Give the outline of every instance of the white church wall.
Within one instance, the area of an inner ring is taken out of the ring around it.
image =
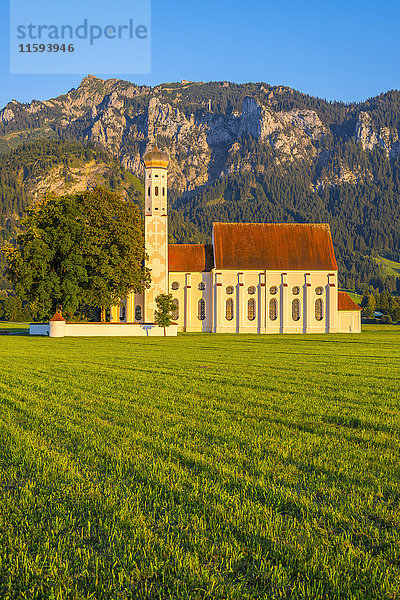
[[[213,310],[213,278],[212,273],[192,273],[191,277],[190,300],[191,308],[187,331],[195,331],[212,332]]]
[[[168,293],[171,293],[173,296],[173,300],[177,300],[179,304],[178,318],[173,320],[177,323],[179,331],[185,331],[185,298],[186,294],[185,289],[185,273],[177,273],[169,272],[169,286]],[[173,288],[178,284],[178,290]]]
[[[214,286],[215,320],[213,332],[250,333],[321,333],[332,331],[332,322],[337,312],[337,304],[332,299],[337,297],[337,274],[324,271],[306,273],[298,271],[290,271],[286,272],[274,271],[261,272],[257,271],[238,272],[228,271],[216,271]],[[251,297],[255,301],[255,317],[252,321],[248,317],[248,302]],[[233,319],[227,319],[226,301],[231,297],[233,304]],[[315,303],[318,299],[322,303],[321,320],[316,319]],[[296,310],[292,305],[294,300],[298,301],[299,319],[294,321],[293,315],[297,316]],[[276,310],[270,310],[270,301],[276,302]],[[228,294],[226,289],[233,286],[233,294]],[[248,292],[253,287],[257,289],[253,295]],[[321,294],[316,293],[322,290]],[[337,330],[337,323],[334,330]]]
[[[361,333],[361,311],[338,311],[339,323],[339,333]]]
[[[266,304],[265,308],[266,316],[266,327],[265,332],[275,334],[282,332],[282,328],[287,320],[287,311],[283,309],[286,296],[284,288],[282,284],[282,272],[266,271]],[[270,303],[276,300],[276,313],[272,308],[270,311]]]
[[[337,306],[337,272],[319,271],[306,272],[298,271],[214,271],[210,273],[169,273],[169,291],[179,302],[179,316],[177,323],[180,331],[209,331],[231,333],[292,333],[321,333],[338,331],[339,321]],[[198,319],[198,300],[204,298],[206,309],[206,318],[202,324]],[[299,299],[299,321],[292,320],[295,312],[291,305],[295,299]],[[227,319],[226,302],[230,298],[233,303],[233,319]],[[270,309],[270,300],[277,300],[276,320],[271,318]],[[322,320],[317,320],[315,304],[317,300],[322,301]],[[254,300],[254,318],[248,318],[252,316],[248,304],[249,300]],[[205,290],[201,291],[197,288],[200,282],[204,282]],[[179,284],[177,291],[172,289],[172,283]],[[229,295],[226,290],[230,285],[234,291]],[[255,294],[249,293],[250,288],[255,288]],[[294,293],[295,287],[299,287],[299,294]],[[322,288],[322,294],[317,293],[317,288]],[[356,323],[351,327],[356,331]],[[276,294],[271,292],[276,288]]]
[[[257,271],[240,272],[215,270],[211,273],[170,273],[169,282],[169,290],[179,302],[179,317],[177,321],[179,330],[190,331],[208,331],[232,333],[320,333],[337,330],[337,302],[337,273],[317,272],[306,273],[297,271],[280,272],[276,271],[261,272]],[[206,308],[206,318],[201,325],[198,318],[198,302],[200,298],[204,299]],[[270,309],[270,300],[277,300],[276,319],[271,318]],[[322,301],[321,321],[316,318],[315,308],[316,300]],[[292,306],[293,300],[298,300],[299,308],[299,320],[294,322],[293,315],[297,313]],[[202,281],[205,285],[205,290],[199,291],[198,286]],[[249,306],[249,300],[254,301],[254,314]],[[176,291],[171,288],[173,284],[180,286]],[[317,295],[316,288],[322,288],[322,293]],[[227,299],[233,307],[227,310]],[[295,287],[299,287],[299,294],[294,293]],[[256,292],[251,295],[250,290]]]
[[[289,271],[285,274],[281,274],[280,295],[280,333],[320,333],[337,331],[337,324],[335,324],[335,316],[337,312],[337,272],[331,273],[324,271],[314,271],[306,273],[297,271]],[[293,320],[293,302],[296,298],[300,302],[300,317],[298,321]],[[277,272],[272,277],[268,274],[269,291],[271,288],[270,283],[277,286]],[[316,302],[322,302],[321,320],[317,319]],[[294,293],[296,288],[300,288],[298,294]]]
[[[179,316],[176,321],[180,331],[205,332],[211,332],[213,319],[212,285],[213,277],[211,272],[176,273],[172,272],[169,275],[169,291],[179,303]],[[198,305],[201,300],[204,302],[204,309]],[[178,284],[178,289],[172,288]],[[200,318],[205,314],[205,319]]]

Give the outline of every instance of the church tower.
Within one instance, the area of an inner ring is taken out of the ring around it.
[[[167,171],[169,159],[167,154],[159,150],[156,143],[152,151],[146,154],[144,158],[145,168],[145,247],[148,258],[146,265],[151,270],[151,288],[144,290],[144,309],[143,320],[147,323],[154,323],[154,312],[156,308],[155,298],[162,293],[168,293],[168,223],[167,200]]]

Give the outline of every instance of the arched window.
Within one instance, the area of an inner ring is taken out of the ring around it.
[[[142,307],[139,305],[138,304],[135,308],[135,319],[136,321],[140,321],[142,317]]]
[[[155,186],[155,196],[158,196],[159,192],[159,190],[158,186]]]
[[[206,317],[206,307],[205,300],[203,299],[199,299],[198,304],[198,319],[200,320],[204,320]]]
[[[320,298],[315,301],[315,319],[318,321],[322,321],[323,319],[323,302]]]
[[[269,301],[269,319],[273,321],[277,319],[278,307],[277,302],[278,301],[274,298]]]
[[[296,298],[292,302],[292,317],[293,321],[299,321],[300,317],[300,300]]]
[[[148,196],[152,195],[151,194],[151,189],[149,185],[148,190]]]
[[[179,300],[177,299],[173,299],[172,301],[173,309],[171,315],[172,313],[172,319],[174,320],[178,320],[179,318]]]
[[[162,190],[162,195],[165,196],[165,187],[163,187]]]
[[[254,298],[250,298],[248,301],[247,308],[247,315],[249,320],[252,321],[255,319],[255,302]]]
[[[226,313],[225,315],[227,320],[230,321],[233,319],[234,315],[234,307],[233,300],[232,298],[228,298],[226,301]]]
[[[124,305],[120,307],[120,319],[121,321],[125,321],[126,316],[126,312],[125,305]]]

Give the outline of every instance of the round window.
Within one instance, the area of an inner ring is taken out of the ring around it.
[[[233,294],[234,290],[233,286],[227,286],[226,291],[227,294]]]
[[[201,290],[205,290],[206,286],[204,282],[200,282],[198,285],[198,289]]]
[[[172,289],[175,290],[179,289],[180,285],[178,281],[177,283],[176,281],[172,283],[171,286]]]
[[[248,289],[248,294],[252,295],[256,293],[256,287],[254,286],[249,286]]]
[[[298,286],[294,286],[292,289],[293,296],[294,295],[298,295],[300,292],[300,287]]]
[[[271,286],[269,290],[270,294],[273,295],[277,294],[278,290],[277,286]]]
[[[318,295],[322,295],[324,290],[322,286],[318,286],[317,288],[316,286],[315,293]]]

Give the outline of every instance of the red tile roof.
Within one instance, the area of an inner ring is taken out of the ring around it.
[[[211,271],[214,266],[213,249],[212,245],[192,244],[170,244],[168,248],[168,254],[169,272],[198,272]]]
[[[353,311],[357,310],[361,311],[362,310],[360,306],[353,301],[349,295],[345,292],[339,291],[338,294],[338,310],[341,311]]]
[[[59,312],[56,312],[50,320],[50,322],[61,321],[66,321]]]
[[[300,270],[304,271],[319,270],[337,270],[337,268],[329,224],[266,224],[214,223],[213,230],[215,268],[227,270],[257,270],[261,269],[278,270]]]

